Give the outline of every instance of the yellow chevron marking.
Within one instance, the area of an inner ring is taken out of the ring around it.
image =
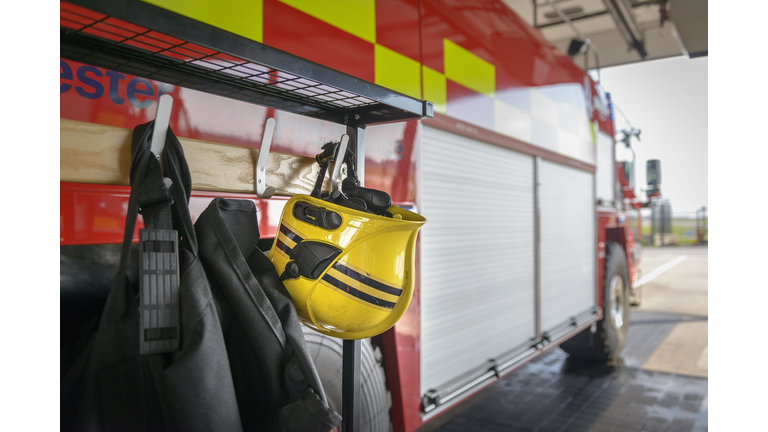
[[[280,0],[281,2],[290,6],[331,25],[372,43],[376,43],[375,0]],[[345,49],[342,47],[336,47],[332,49]]]
[[[423,97],[424,99],[433,103],[435,112],[443,114],[447,114],[447,96],[446,79],[445,75],[438,72],[426,66],[422,66],[423,88],[424,93]]]
[[[263,13],[262,0],[219,0],[214,2],[209,0],[141,0],[146,2],[210,25],[261,43],[263,39]]]
[[[375,58],[375,83],[415,98],[421,99],[421,88],[420,63],[410,58],[378,44],[374,46]]]
[[[444,39],[444,64],[445,76],[455,82],[475,91],[485,94],[491,97],[495,97],[495,66],[479,57],[455,43],[447,39]]]

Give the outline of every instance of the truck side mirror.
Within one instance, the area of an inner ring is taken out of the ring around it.
[[[660,161],[656,159],[648,160],[646,164],[646,172],[647,182],[648,186],[654,186],[658,187],[661,183],[661,174]]]

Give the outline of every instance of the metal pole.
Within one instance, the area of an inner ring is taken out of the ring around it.
[[[356,125],[347,125],[347,135],[351,138],[348,147],[354,154],[354,161],[357,172],[358,178],[360,182],[360,186],[364,186],[365,170],[365,148],[364,143],[365,125],[358,126]]]
[[[656,246],[655,237],[656,233],[656,229],[657,209],[656,202],[652,201],[651,206],[651,223],[652,227],[651,238],[651,244],[652,246]]]
[[[671,232],[671,221],[670,216],[671,208],[668,202],[666,204],[665,202],[664,213],[664,218],[665,216],[664,225],[664,234],[667,234]],[[669,244],[665,242],[665,245]]]
[[[343,340],[342,384],[341,432],[358,432],[360,428],[360,419],[358,414],[360,410],[360,392],[361,340]],[[354,153],[355,163],[359,179],[363,182],[364,170],[364,148],[363,144],[364,134],[364,126],[347,125],[347,133],[349,140],[348,148]]]
[[[697,244],[699,244],[703,243],[703,216],[701,219],[701,224],[700,221],[700,213],[702,209],[697,209],[695,215],[696,224],[696,228]]]
[[[342,414],[341,432],[358,432],[360,429],[360,419],[358,415],[359,411],[360,401],[359,395],[360,391],[361,340],[343,340],[343,347],[342,388]]]
[[[660,230],[661,246],[665,245],[664,237],[665,231],[665,206],[663,202],[662,203],[661,201],[659,211],[660,209]]]
[[[662,246],[666,245],[665,239],[665,235],[667,231],[667,206],[665,202],[663,202],[661,208],[661,242]]]
[[[541,252],[540,244],[541,238],[540,229],[540,198],[539,194],[541,163],[541,157],[534,157],[534,186],[533,184],[534,194],[534,297],[535,307],[534,311],[535,317],[535,329],[537,342],[542,340],[541,311],[541,261],[540,256]]]

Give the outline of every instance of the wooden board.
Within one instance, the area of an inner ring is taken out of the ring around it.
[[[120,185],[129,185],[131,130],[122,128],[64,119],[60,119],[60,181]],[[194,190],[246,193],[255,193],[254,172],[259,150],[193,139],[179,138],[189,166]],[[275,195],[290,196],[297,194],[310,194],[320,169],[314,158],[270,152],[267,165],[266,176],[267,185],[276,188]],[[330,179],[327,172],[323,190],[330,190]]]

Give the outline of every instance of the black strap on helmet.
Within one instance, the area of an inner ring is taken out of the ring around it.
[[[323,152],[314,157],[321,168],[313,190],[311,196],[325,200],[346,207],[365,212],[387,217],[393,217],[387,210],[392,204],[391,195],[382,191],[361,187],[358,177],[353,152],[348,148],[342,160],[347,166],[348,175],[342,182],[341,189],[325,193],[321,192],[324,178],[330,162],[337,160],[339,142],[329,142],[322,146]]]
[[[327,169],[330,163],[331,162],[336,160],[338,150],[340,143],[335,141],[325,143],[322,147],[323,151],[315,156],[315,158],[320,168],[320,169],[314,188],[311,194],[312,197],[319,198],[321,197],[321,192],[323,183]]]
[[[319,278],[320,276],[342,252],[342,249],[325,243],[309,240],[305,240],[298,243],[289,253],[290,257],[294,260],[288,262],[279,280],[294,279],[300,276],[313,280]]]

